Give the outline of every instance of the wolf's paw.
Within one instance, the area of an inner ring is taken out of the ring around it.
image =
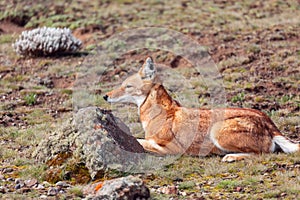
[[[246,158],[251,156],[251,154],[243,153],[238,153],[234,154],[228,154],[223,157],[222,162],[233,162],[243,160]]]

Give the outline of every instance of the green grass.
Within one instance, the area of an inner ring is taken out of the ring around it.
[[[190,181],[186,182],[180,183],[178,189],[181,190],[189,190],[194,188],[195,187],[195,183],[193,181]]]
[[[84,197],[82,189],[80,186],[76,186],[72,188],[71,188],[69,192],[77,197],[83,198]]]
[[[277,167],[277,164],[282,165],[293,166],[294,163],[299,162],[299,153],[289,155],[285,154],[278,154],[262,155],[256,158],[239,162],[231,163],[221,163],[221,157],[192,158],[190,157],[182,157],[174,163],[164,170],[160,170],[154,173],[157,178],[149,182],[149,185],[158,185],[171,184],[174,179],[179,176],[183,179],[183,182],[178,185],[180,191],[184,191],[188,193],[194,191],[197,184],[200,184],[200,190],[204,190],[208,192],[207,197],[215,197],[220,193],[221,193],[228,197],[237,197],[239,193],[231,193],[239,187],[247,193],[241,193],[245,198],[265,198],[268,196],[274,196],[273,191],[278,190],[282,193],[286,193],[294,197],[298,195],[295,191],[297,187],[297,183],[300,183],[297,174],[298,172],[292,168],[283,170]],[[198,168],[198,172],[194,170]]]
[[[231,102],[235,103],[240,102],[242,103],[245,99],[245,94],[246,93],[243,92],[239,93],[231,98]]]
[[[12,35],[8,35],[4,34],[6,35],[0,35],[0,44],[11,43],[13,41],[14,37]]]
[[[37,100],[37,94],[33,93],[29,93],[31,94],[27,94],[24,98],[25,102],[28,106],[32,106],[32,105],[36,104]]]
[[[216,186],[216,189],[223,189],[232,190],[236,187],[238,186],[238,182],[234,180],[224,180],[220,181]]]

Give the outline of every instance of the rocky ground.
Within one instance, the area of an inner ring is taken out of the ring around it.
[[[300,59],[299,36],[300,6],[298,1],[212,1],[190,1],[172,2],[123,0],[112,3],[108,1],[90,2],[78,0],[74,1],[45,3],[44,1],[0,1],[0,126],[0,197],[4,199],[35,199],[39,197],[48,199],[65,198],[84,198],[83,185],[92,181],[84,169],[78,164],[76,176],[70,176],[67,169],[60,174],[53,170],[49,163],[37,162],[32,155],[39,143],[73,115],[73,88],[77,75],[77,71],[88,59],[90,55],[97,55],[97,46],[110,37],[123,31],[141,27],[164,27],[181,32],[205,47],[220,71],[226,94],[226,106],[255,108],[267,113],[285,135],[295,141],[300,141]],[[274,198],[289,199],[299,199],[300,179],[299,154],[288,155],[287,154],[261,155],[253,160],[227,164],[220,163],[221,157],[196,158],[190,157],[182,157],[173,163],[160,170],[138,175],[149,188],[153,199],[234,199],[245,199],[249,198],[262,199]],[[126,109],[126,114],[119,105],[112,107],[102,100],[102,95],[118,84],[128,75],[136,71],[146,57],[151,55],[157,63],[163,64],[162,73],[169,69],[188,77],[193,66],[185,59],[171,52],[147,48],[139,50],[133,50],[121,55],[99,76],[98,89],[94,91],[95,98],[94,105],[114,110],[136,136],[142,137],[142,132],[134,106]],[[76,54],[50,57],[21,57],[14,52],[12,45],[22,31],[43,26],[70,28],[75,36],[83,42],[82,50]],[[177,83],[169,90],[173,95],[193,100],[197,99],[199,106],[210,107],[210,94],[198,73],[199,81],[190,82],[195,97],[186,97],[184,84]],[[128,175],[127,173],[115,173],[107,175],[96,181],[100,181]],[[173,79],[172,74],[167,78]],[[57,177],[52,174],[62,175]]]

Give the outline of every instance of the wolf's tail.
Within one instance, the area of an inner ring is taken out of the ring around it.
[[[294,143],[290,141],[282,135],[275,135],[273,139],[272,144],[274,148],[271,149],[274,151],[279,147],[283,152],[287,153],[291,153],[295,152],[300,151],[300,144]]]

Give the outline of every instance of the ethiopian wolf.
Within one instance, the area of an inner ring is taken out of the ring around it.
[[[168,154],[178,154],[199,155],[201,151],[206,151],[206,155],[211,154],[225,155],[222,160],[229,162],[243,159],[252,155],[282,151],[286,153],[292,153],[300,150],[300,145],[292,142],[285,138],[267,115],[257,110],[244,108],[201,109],[187,108],[182,106],[175,100],[173,100],[157,77],[155,65],[151,57],[148,57],[139,71],[125,80],[120,87],[108,92],[103,98],[110,103],[122,102],[123,103],[133,103],[137,105],[141,123],[145,132],[145,139],[138,139],[138,142],[143,146],[145,150],[163,155]]]

